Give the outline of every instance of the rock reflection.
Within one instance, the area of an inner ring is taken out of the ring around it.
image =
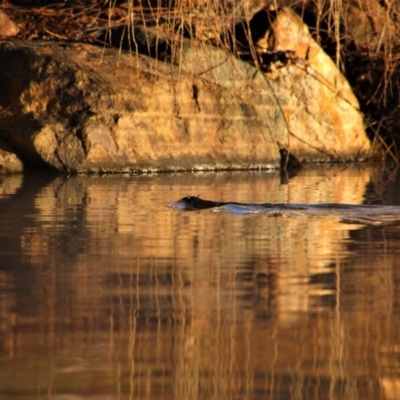
[[[394,399],[399,397],[399,344],[400,339],[398,249],[399,227],[367,227],[341,224],[335,219],[295,219],[275,217],[235,218],[211,212],[175,213],[166,206],[169,202],[189,193],[204,193],[204,197],[256,202],[332,202],[361,203],[371,176],[370,169],[342,169],[304,171],[287,185],[280,186],[279,175],[260,173],[173,175],[130,177],[91,177],[55,178],[32,190],[23,185],[15,195],[19,197],[0,210],[0,236],[8,245],[0,245],[0,395],[6,397],[55,399],[69,396],[117,398],[170,399]],[[14,212],[22,210],[23,216],[15,219]]]

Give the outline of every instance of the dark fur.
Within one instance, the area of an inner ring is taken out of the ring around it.
[[[270,207],[271,205],[270,203],[258,204],[250,203],[228,202],[218,202],[209,200],[205,200],[195,196],[187,196],[177,201],[182,205],[184,205],[184,209],[187,211],[201,210],[213,208],[222,206],[227,205],[237,205],[248,206],[261,205],[266,207]]]

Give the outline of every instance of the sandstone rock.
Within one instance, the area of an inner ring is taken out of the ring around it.
[[[218,49],[210,49],[203,46],[186,48],[182,54],[181,67],[192,73],[242,93],[268,123],[270,131],[279,142],[302,160],[314,162],[331,161],[358,160],[365,159],[370,151],[370,143],[365,133],[358,102],[347,81],[330,58],[311,37],[307,27],[293,11],[283,7],[272,22],[265,11],[265,37],[259,39],[265,51],[276,52],[289,50],[294,52],[296,60],[292,64],[265,74],[250,65],[230,56]]]
[[[20,159],[16,155],[14,150],[11,145],[4,140],[0,138],[0,174],[4,174],[17,173],[23,172],[23,165]]]
[[[280,142],[289,144],[292,152],[303,154],[307,147],[312,147],[319,153],[334,159],[342,157],[338,154],[357,155],[366,155],[370,150],[370,143],[364,131],[362,116],[359,110],[359,104],[349,84],[331,59],[310,36],[307,28],[297,16],[289,8],[284,8],[279,13],[271,28],[273,35],[273,51],[292,49],[300,59],[306,61],[293,66],[274,74],[281,85],[285,87],[287,92],[295,93],[297,98],[295,102],[288,101],[283,108],[286,118],[289,136],[276,137]],[[293,118],[294,114],[298,112],[299,106],[305,110],[301,117]]]
[[[0,10],[0,37],[3,36],[7,37],[8,36],[14,36],[18,34],[19,33],[19,29],[17,25],[12,21],[4,11]]]
[[[279,165],[279,150],[269,130],[269,123],[259,115],[255,107],[244,97],[216,84],[183,72],[176,67],[147,57],[120,54],[114,49],[104,49],[89,45],[24,42],[5,42],[0,44],[0,59],[8,61],[0,63],[0,135],[12,142],[21,158],[27,163],[45,164],[60,171],[83,172],[117,172],[178,170],[271,168]]]
[[[26,164],[33,163],[49,166],[60,171],[83,172],[117,172],[179,170],[269,168],[279,166],[279,151],[277,141],[302,161],[316,162],[362,160],[368,156],[370,144],[364,130],[358,103],[347,82],[335,65],[310,36],[307,28],[295,13],[284,7],[272,20],[265,20],[263,51],[294,55],[283,64],[269,60],[270,66],[267,73],[222,49],[199,42],[184,40],[179,45],[179,57],[172,55],[173,64],[141,55],[120,54],[114,49],[104,49],[88,45],[23,42],[5,42],[0,44],[0,59],[8,61],[0,63],[0,136],[10,141]],[[152,43],[162,43],[163,38],[152,32]],[[261,14],[256,17],[257,24],[263,24]],[[140,29],[141,37],[147,37],[145,32]],[[268,53],[259,53],[260,60]]]

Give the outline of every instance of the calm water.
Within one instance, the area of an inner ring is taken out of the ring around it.
[[[2,178],[0,182],[0,399],[7,399],[324,399],[400,399],[400,224],[345,223],[336,215],[264,215],[235,216],[210,210],[187,212],[172,210],[168,204],[189,194],[213,200],[245,202],[381,204],[400,205],[400,175],[379,166],[338,166],[304,170],[287,184],[282,184],[278,173],[251,172],[99,177],[67,177],[45,178],[33,175]]]

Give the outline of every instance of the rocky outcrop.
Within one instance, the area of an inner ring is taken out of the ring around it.
[[[12,145],[6,141],[0,138],[0,174],[10,174],[23,172],[24,169],[22,161],[18,158]]]
[[[292,11],[283,9],[266,32],[267,53],[290,51],[294,55],[283,68],[277,69],[273,58],[268,72],[262,72],[258,67],[235,57],[223,49],[187,40],[183,40],[178,64],[168,63],[143,55],[120,54],[114,49],[105,49],[83,44],[19,42],[1,42],[0,50],[0,136],[10,142],[24,164],[44,165],[60,171],[80,172],[115,172],[266,168],[279,166],[278,141],[303,160],[312,162],[358,160],[366,158],[370,149],[356,99],[346,81],[331,61],[311,38],[306,27]]]
[[[331,59],[311,37],[307,27],[295,13],[288,8],[283,8],[274,16],[269,15],[269,11],[263,10],[252,18],[257,20],[257,29],[261,25],[265,27],[263,34],[258,37],[253,51],[258,52],[258,63],[262,62],[264,57],[290,50],[294,55],[287,66],[281,66],[278,59],[277,64],[271,63],[264,73],[236,59],[232,59],[222,53],[217,49],[212,49],[209,57],[209,49],[190,47],[183,52],[183,67],[195,74],[204,77],[221,85],[239,90],[247,96],[249,100],[258,109],[258,113],[268,119],[275,139],[288,148],[302,160],[310,162],[353,160],[365,158],[371,148],[363,127],[362,115],[359,111],[359,104],[349,84]]]
[[[178,71],[177,67],[141,56],[119,55],[114,49],[106,50],[88,45],[71,45],[24,43],[1,44],[0,59],[9,61],[0,65],[0,125],[1,135],[12,142],[21,158],[27,162],[48,165],[60,171],[85,172],[114,172],[254,168],[271,168],[279,164],[278,148],[269,131],[268,121],[263,121],[252,105],[239,95],[234,96],[230,90]]]

